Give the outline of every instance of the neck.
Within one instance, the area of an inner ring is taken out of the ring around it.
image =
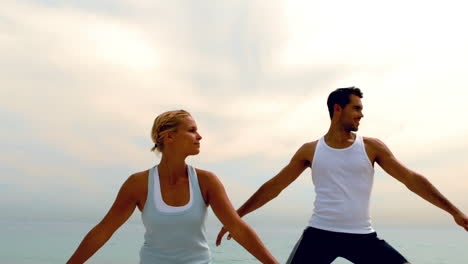
[[[158,166],[160,177],[164,178],[168,180],[170,184],[176,184],[178,180],[182,178],[187,177],[187,166],[185,162],[185,158],[178,157],[176,156],[172,156],[166,155],[163,153],[161,160]]]
[[[328,131],[325,135],[325,138],[328,142],[329,140],[337,142],[346,142],[350,140],[354,140],[355,136],[355,134],[351,131],[346,130],[340,125],[334,122],[332,122]]]

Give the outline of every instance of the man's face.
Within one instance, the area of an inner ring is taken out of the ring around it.
[[[363,111],[363,106],[361,100],[358,96],[351,94],[350,97],[350,103],[345,106],[342,110],[342,113],[340,117],[340,122],[345,130],[348,131],[358,131],[360,120],[363,116],[362,109]]]

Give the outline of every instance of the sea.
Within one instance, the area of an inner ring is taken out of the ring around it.
[[[85,235],[97,223],[61,221],[0,221],[0,264],[53,264],[65,263],[77,247]],[[387,241],[407,258],[412,264],[468,264],[468,232],[455,225],[450,227],[382,227],[376,228],[379,236]],[[139,263],[139,250],[143,242],[144,227],[140,222],[125,223],[100,250],[90,259],[85,263],[106,264],[120,264]],[[302,233],[304,226],[270,225],[257,224],[252,226],[270,251],[281,263],[285,263],[293,247]],[[214,245],[219,225],[207,225],[207,232],[214,264],[240,263],[260,263],[233,240],[224,240],[221,246],[217,247]],[[337,264],[352,263],[344,259],[338,258],[332,263]]]

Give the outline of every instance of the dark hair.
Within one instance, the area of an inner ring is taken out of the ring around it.
[[[363,94],[360,89],[354,86],[350,87],[342,88],[339,88],[334,91],[328,96],[327,103],[328,108],[330,117],[331,118],[333,117],[334,109],[334,104],[338,104],[343,108],[348,104],[350,103],[350,95],[352,94],[358,96],[359,98],[363,98]]]

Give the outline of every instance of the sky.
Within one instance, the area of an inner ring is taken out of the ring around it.
[[[359,1],[246,1],[170,1],[148,0],[58,1],[20,1],[6,0],[0,10],[0,168],[0,219],[20,221],[99,221],[110,207],[121,185],[130,174],[155,166],[161,157],[150,152],[152,145],[150,131],[154,118],[165,110],[185,109],[192,113],[203,137],[200,154],[186,160],[190,164],[214,172],[222,181],[233,204],[238,207],[258,188],[280,170],[303,143],[317,139],[326,133],[330,124],[325,101],[329,93],[339,87],[357,86],[363,90],[364,116],[358,134],[380,138],[406,166],[424,175],[461,210],[468,213],[468,140],[467,107],[468,35],[464,33],[468,22],[461,1]],[[372,199],[372,216],[374,225],[454,225],[450,215],[422,200],[380,169],[376,169]],[[312,210],[314,194],[309,168],[274,201],[247,217],[248,221],[306,225]],[[131,221],[140,221],[137,210]]]

